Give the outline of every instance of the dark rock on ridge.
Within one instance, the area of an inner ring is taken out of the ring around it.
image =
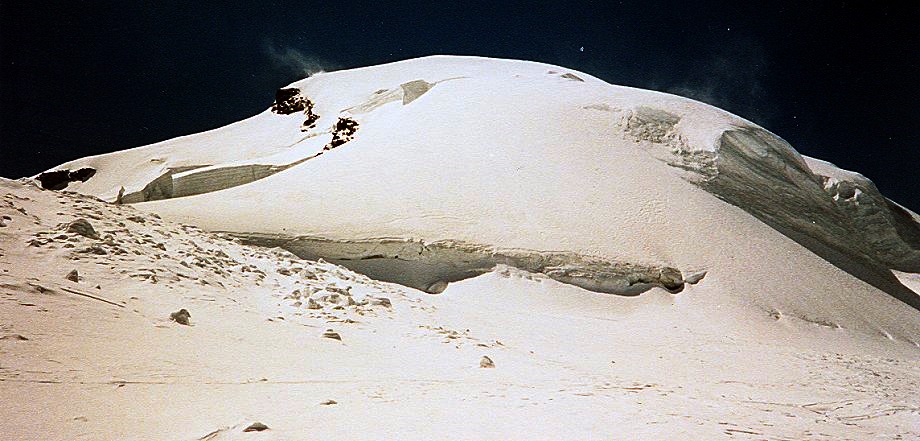
[[[72,182],[80,181],[85,182],[97,173],[95,169],[86,167],[73,171],[65,169],[46,172],[39,174],[38,179],[41,184],[42,188],[52,190],[63,190]]]

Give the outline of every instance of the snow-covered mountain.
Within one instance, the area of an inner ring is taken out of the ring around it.
[[[920,349],[920,217],[884,197],[866,177],[802,155],[775,134],[717,108],[674,95],[612,85],[586,74],[547,64],[471,57],[435,56],[364,68],[317,74],[278,90],[272,106],[256,116],[218,129],[133,149],[75,160],[21,182],[0,180],[0,400],[0,438],[7,439],[555,439],[717,439],[904,439],[920,437]]]
[[[433,292],[443,290],[447,283],[486,272],[503,263],[596,291],[632,295],[657,285],[675,292],[704,276],[717,301],[753,305],[768,314],[778,311],[919,341],[920,296],[901,284],[891,271],[920,272],[920,229],[916,215],[881,196],[867,178],[800,155],[779,137],[748,121],[708,105],[672,95],[611,85],[583,73],[539,63],[479,58],[438,56],[312,76],[279,90],[275,105],[252,118],[214,130],[135,149],[76,160],[57,169],[94,169],[92,178],[71,183],[70,189],[138,207],[214,231],[229,232],[254,243],[276,245],[308,258],[324,257],[375,277]]]

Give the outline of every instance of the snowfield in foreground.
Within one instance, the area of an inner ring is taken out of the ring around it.
[[[631,297],[596,293],[506,266],[451,285],[439,296],[372,280],[332,264],[303,261],[283,250],[250,247],[222,236],[162,220],[155,215],[71,193],[57,193],[12,181],[0,181],[0,385],[2,439],[384,439],[575,439],[628,437],[638,439],[739,437],[743,439],[907,439],[918,436],[920,361],[916,347],[810,319],[709,302],[719,291],[704,280],[676,295],[659,288]],[[190,313],[189,327],[170,320],[170,314],[184,309]],[[262,432],[243,432],[256,421],[270,427]],[[76,224],[88,223],[97,234],[88,238]],[[493,361],[495,368],[480,368],[483,356]]]
[[[537,63],[467,57],[429,57],[379,66],[315,75],[279,90],[270,110],[226,127],[138,148],[72,161],[30,180],[0,182],[0,294],[0,397],[6,404],[2,438],[287,439],[302,437],[353,439],[637,438],[902,439],[920,436],[920,281],[920,226],[917,215],[882,196],[867,178],[799,154],[779,137],[739,117],[682,97],[612,85],[582,73]]]

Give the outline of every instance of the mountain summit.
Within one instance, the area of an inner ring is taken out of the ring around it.
[[[711,106],[673,95],[612,85],[584,73],[540,63],[468,57],[433,56],[366,68],[318,74],[279,89],[272,107],[251,118],[218,129],[147,146],[73,161],[50,172],[93,170],[91,178],[71,182],[69,188],[212,230],[230,233],[250,243],[279,246],[305,258],[324,258],[380,279],[438,293],[451,283],[507,265],[599,292],[634,295],[656,286],[676,293],[706,276],[710,300],[754,306],[766,312],[778,310],[920,342],[917,314],[920,298],[890,271],[920,273],[920,225],[915,214],[881,196],[872,183],[860,175],[799,154],[781,138],[748,121]]]
[[[768,439],[915,439],[920,437],[916,392],[920,383],[920,226],[916,215],[887,199],[865,177],[801,155],[774,133],[714,107],[673,95],[611,85],[584,73],[536,62],[438,56],[312,76],[279,89],[271,106],[256,116],[218,129],[114,153],[79,159],[20,182],[0,180],[0,414],[0,439],[541,439],[715,439],[751,436]]]

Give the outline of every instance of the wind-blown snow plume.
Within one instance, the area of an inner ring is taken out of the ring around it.
[[[768,124],[774,116],[771,112],[766,91],[761,81],[768,62],[766,55],[753,41],[745,44],[730,45],[717,51],[708,59],[701,61],[700,71],[703,76],[694,76],[679,84],[673,84],[665,89],[667,92],[690,98],[733,111],[744,117],[762,125]]]
[[[309,76],[324,71],[337,69],[337,67],[315,56],[308,55],[295,48],[288,46],[276,46],[273,42],[267,41],[264,44],[263,51],[277,69],[296,75],[304,75]]]

